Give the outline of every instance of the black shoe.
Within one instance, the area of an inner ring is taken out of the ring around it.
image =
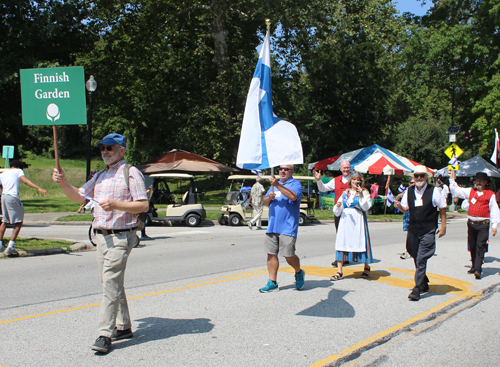
[[[111,348],[111,339],[107,337],[101,336],[99,336],[96,340],[94,344],[91,348],[93,350],[103,353],[107,353]]]
[[[467,273],[470,274],[474,274],[476,272],[474,268],[472,268],[468,270]]]
[[[418,301],[420,298],[420,293],[417,289],[413,289],[409,296],[408,295],[409,300],[414,301]]]
[[[475,279],[480,279],[481,278],[481,274],[477,271],[474,273]]]
[[[425,293],[429,291],[429,289],[430,289],[428,284],[426,283],[422,285],[422,288],[420,293]]]
[[[133,334],[131,328],[130,328],[126,330],[118,330],[116,327],[113,331],[111,338],[111,341],[115,341],[123,339],[132,338],[133,336]]]
[[[142,235],[141,238],[142,239],[150,239],[152,238],[146,235]]]

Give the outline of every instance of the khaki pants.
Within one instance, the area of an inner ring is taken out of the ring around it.
[[[256,215],[251,221],[252,224],[258,226],[256,227],[261,227],[261,219],[263,212],[263,206],[254,206],[254,208],[257,214]]]
[[[131,328],[131,323],[124,285],[124,276],[128,257],[136,241],[136,231],[131,231],[108,235],[96,234],[97,250],[97,262],[101,277],[103,288],[103,295],[99,313],[99,336],[110,337],[115,327],[120,330],[126,330]]]

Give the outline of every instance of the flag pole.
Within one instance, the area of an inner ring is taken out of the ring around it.
[[[269,32],[271,27],[271,21],[268,17],[265,21],[266,27],[266,32]],[[274,167],[270,167],[271,171],[271,177],[275,178],[274,169]],[[274,192],[274,186],[271,187],[273,194]]]

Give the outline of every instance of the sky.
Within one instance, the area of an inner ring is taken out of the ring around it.
[[[425,15],[428,9],[432,6],[432,1],[430,0],[426,0],[427,4],[423,7],[422,8],[422,3],[421,1],[413,0],[395,0],[392,2],[396,4],[396,9],[402,14],[405,12],[410,12],[416,15],[420,16]]]

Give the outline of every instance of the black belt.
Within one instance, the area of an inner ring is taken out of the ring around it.
[[[108,230],[93,229],[95,235],[95,233],[106,235],[119,233],[135,231],[138,228],[136,227],[132,228],[126,229],[110,230],[112,229]]]
[[[473,221],[470,219],[468,219],[469,222],[475,224],[487,224],[491,221],[489,220]]]

